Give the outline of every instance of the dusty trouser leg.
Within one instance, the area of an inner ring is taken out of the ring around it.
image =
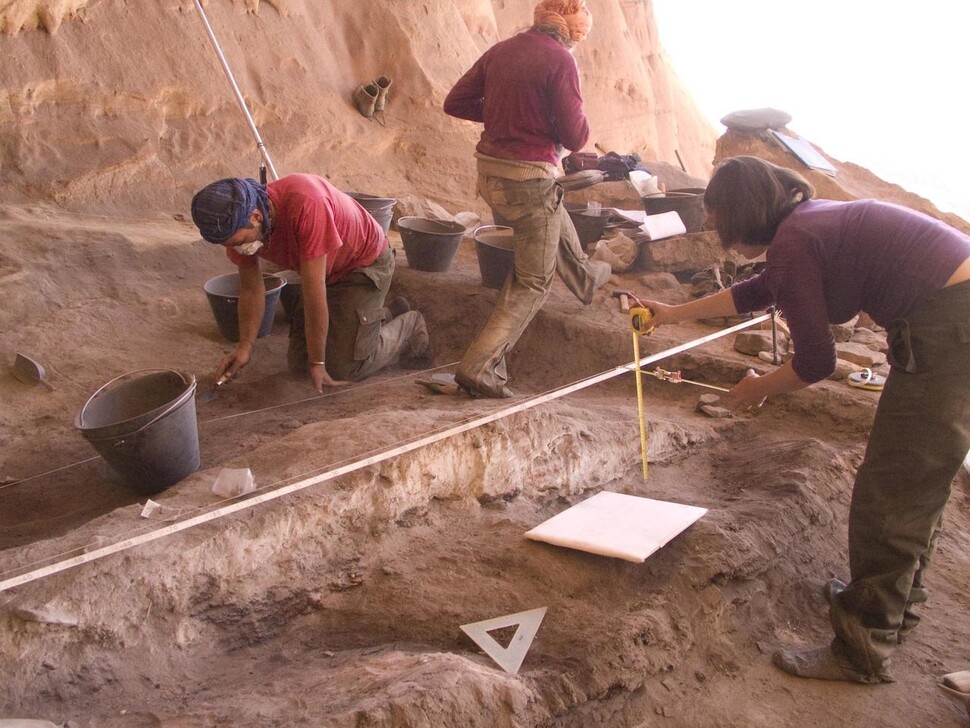
[[[493,177],[479,179],[479,192],[495,212],[513,227],[514,271],[505,282],[491,315],[466,352],[457,369],[456,380],[476,395],[496,397],[511,396],[507,388],[506,354],[514,345],[547,298],[554,278],[562,218],[558,214],[560,207],[556,191],[557,185],[552,178],[517,181]]]
[[[902,623],[898,633],[898,641],[902,642],[919,623],[920,618],[914,609],[915,605],[928,601],[928,591],[924,585],[923,578],[929,567],[936,548],[937,541],[942,527],[942,517],[933,530],[929,546],[921,557],[913,580],[913,584],[905,606]]]
[[[371,266],[356,270],[337,283],[328,286],[328,305],[330,317],[327,345],[327,371],[336,379],[359,381],[395,362],[414,340],[422,333],[427,343],[427,332],[423,316],[418,311],[409,311],[382,325],[385,314],[384,301],[391,283],[394,267],[393,253],[388,247]]]
[[[839,646],[857,669],[868,675],[888,680],[890,656],[905,625],[906,608],[925,595],[922,584],[951,484],[970,447],[970,368],[966,364],[970,355],[970,285],[939,291],[918,307],[905,326],[907,351],[912,353],[909,373],[896,365],[899,352],[893,352],[894,364],[880,401],[863,464],[857,475],[850,512],[849,543],[851,582],[833,600],[829,614]]]
[[[393,253],[388,247],[371,266],[355,270],[340,281],[327,286],[329,321],[326,351],[326,369],[334,379],[358,381],[395,362],[402,353],[409,354],[421,337],[427,344],[427,331],[423,317],[419,312],[409,311],[395,318],[386,325],[381,325],[385,316],[384,301],[391,282],[394,268]],[[291,322],[288,361],[292,371],[306,372],[307,354],[303,305],[300,297],[295,297],[290,312]]]
[[[583,250],[578,235],[566,209],[560,203],[558,207],[561,229],[557,252],[556,271],[566,286],[583,304],[588,304],[592,301],[594,292],[608,280],[613,271],[607,262],[591,260]],[[560,186],[558,195],[561,203],[562,192]]]

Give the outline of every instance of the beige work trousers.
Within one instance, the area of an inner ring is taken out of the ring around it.
[[[496,222],[513,227],[514,268],[500,292],[492,313],[462,358],[456,373],[457,382],[477,396],[504,397],[511,395],[506,386],[508,378],[505,358],[548,297],[556,272],[574,295],[585,304],[591,303],[597,283],[572,222],[562,203],[563,189],[552,177],[520,181],[482,175],[480,171],[478,182],[478,192],[491,208]]]

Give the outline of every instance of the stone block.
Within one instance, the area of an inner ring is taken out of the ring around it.
[[[881,352],[873,350],[861,344],[852,342],[837,342],[836,346],[837,358],[845,360],[854,363],[861,367],[866,367],[870,368],[881,365],[886,363],[887,359],[885,354]]]
[[[758,331],[742,331],[735,335],[734,347],[736,351],[752,356],[758,356],[759,352],[766,351],[770,353],[772,349],[772,338],[770,332]]]

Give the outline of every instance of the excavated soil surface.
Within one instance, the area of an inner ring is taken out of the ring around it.
[[[833,381],[771,400],[759,414],[713,420],[694,411],[701,389],[645,379],[650,449],[649,478],[641,477],[634,378],[626,374],[250,509],[0,593],[1,717],[33,717],[78,726],[810,726],[966,726],[965,710],[934,687],[941,674],[966,668],[970,596],[970,476],[955,482],[920,628],[897,653],[894,684],[871,687],[795,680],[771,667],[770,654],[779,645],[816,645],[830,638],[820,586],[831,576],[847,577],[846,526],[851,487],[878,396]],[[608,292],[639,285],[636,275],[618,277],[585,308],[559,284],[509,359],[514,399],[496,401],[434,395],[414,383],[415,373],[393,368],[365,382],[320,396],[285,368],[286,326],[281,314],[247,370],[210,402],[197,402],[202,470],[155,497],[164,510],[150,520],[138,517],[146,498],[124,485],[73,428],[73,419],[91,392],[116,375],[163,366],[193,373],[204,390],[227,343],[220,338],[201,288],[206,279],[232,268],[184,222],[117,221],[8,206],[0,211],[0,232],[7,241],[0,259],[0,356],[8,363],[19,350],[46,365],[52,390],[28,386],[0,373],[0,579],[204,513],[220,503],[209,488],[222,467],[249,467],[262,494],[501,409],[633,360],[628,325]],[[641,565],[527,541],[524,531],[602,489],[701,506],[710,512]],[[400,253],[394,289],[427,315],[438,366],[455,362],[489,311],[497,292],[481,287],[472,243],[466,239],[450,272],[435,275],[411,270]],[[542,606],[548,613],[518,675],[505,674],[462,633],[458,625]],[[734,352],[729,336],[661,363],[689,378],[726,387],[765,362]],[[697,324],[665,329],[642,341],[648,354],[713,332],[714,328]]]

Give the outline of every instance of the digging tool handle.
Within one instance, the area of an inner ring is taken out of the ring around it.
[[[238,103],[241,110],[254,137],[257,148],[265,164],[268,168],[274,180],[280,179],[269,153],[261,137],[231,70],[225,58],[218,40],[209,22],[200,0],[195,0],[195,5],[203,25]]]

